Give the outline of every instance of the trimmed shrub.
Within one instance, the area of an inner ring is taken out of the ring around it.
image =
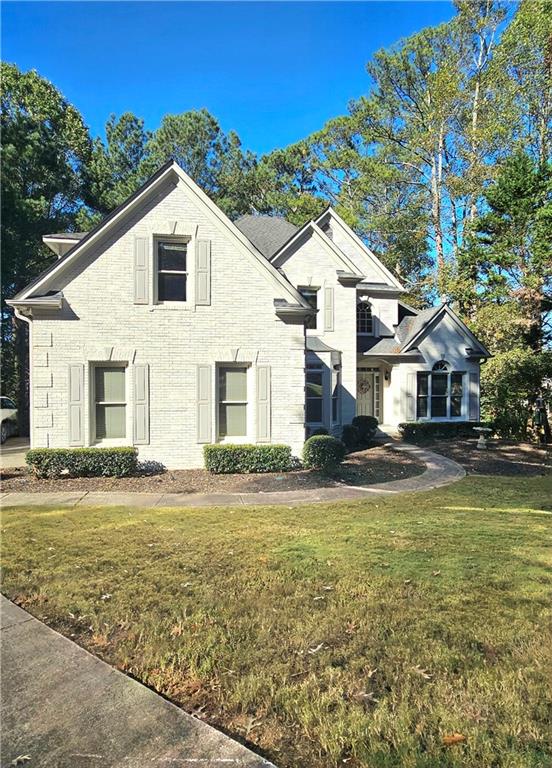
[[[346,447],[342,441],[330,435],[321,435],[310,437],[305,443],[303,449],[303,464],[306,469],[320,469],[326,471],[334,469],[341,464],[346,455]]]
[[[137,470],[137,450],[133,447],[99,448],[83,448],[61,449],[41,448],[29,450],[26,455],[26,462],[38,478],[55,478],[63,476],[72,477],[85,477],[106,476],[121,477],[135,474]]]
[[[365,444],[371,441],[377,431],[378,425],[378,419],[372,416],[362,415],[358,415],[353,418],[352,425],[358,429],[359,433],[359,440],[361,444]]]
[[[309,437],[321,435],[328,435],[329,431],[324,427],[319,427],[309,432]]]
[[[478,437],[472,428],[476,427],[486,427],[493,428],[492,423],[478,422],[408,422],[399,424],[398,428],[401,435],[405,440],[420,441],[436,439],[440,438],[445,439],[457,437]]]
[[[287,472],[292,469],[291,447],[283,444],[264,445],[242,444],[210,444],[204,446],[204,459],[206,469],[214,474]]]
[[[348,451],[352,451],[359,447],[360,441],[360,431],[355,425],[350,424],[343,426],[341,440],[345,445]]]

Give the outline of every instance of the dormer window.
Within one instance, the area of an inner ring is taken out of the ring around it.
[[[187,241],[159,240],[157,244],[157,301],[162,302],[185,302],[187,297]]]
[[[357,302],[357,333],[361,335],[373,335],[373,320],[371,304],[366,300],[361,300]]]

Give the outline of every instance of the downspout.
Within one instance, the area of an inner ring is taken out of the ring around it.
[[[29,366],[29,433],[30,447],[33,448],[33,421],[34,417],[33,406],[33,383],[32,378],[33,372],[32,349],[32,316],[28,316],[24,314],[16,307],[14,307],[14,314],[16,318],[25,322],[29,325],[29,335],[28,340],[29,348],[28,352]]]

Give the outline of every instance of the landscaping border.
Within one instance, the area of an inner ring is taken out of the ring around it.
[[[0,495],[0,503],[4,506],[41,505],[74,507],[81,506],[189,507],[250,505],[265,504],[294,506],[313,503],[350,501],[382,495],[391,495],[408,492],[425,491],[453,483],[465,476],[465,470],[456,462],[423,447],[410,444],[389,442],[385,444],[392,449],[408,453],[426,465],[425,471],[419,476],[366,486],[350,486],[345,484],[335,487],[287,491],[240,493],[211,493],[207,494],[116,492],[65,491],[55,492],[5,492]]]

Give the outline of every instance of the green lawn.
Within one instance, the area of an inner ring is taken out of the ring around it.
[[[550,674],[552,667],[550,542],[552,518],[552,478],[468,478],[444,490],[348,504],[295,508],[255,507],[215,509],[41,508],[3,510],[3,591],[33,613],[100,656],[262,752],[282,768],[336,766],[375,768],[515,768],[552,765]],[[466,740],[446,747],[446,737],[458,732]]]

